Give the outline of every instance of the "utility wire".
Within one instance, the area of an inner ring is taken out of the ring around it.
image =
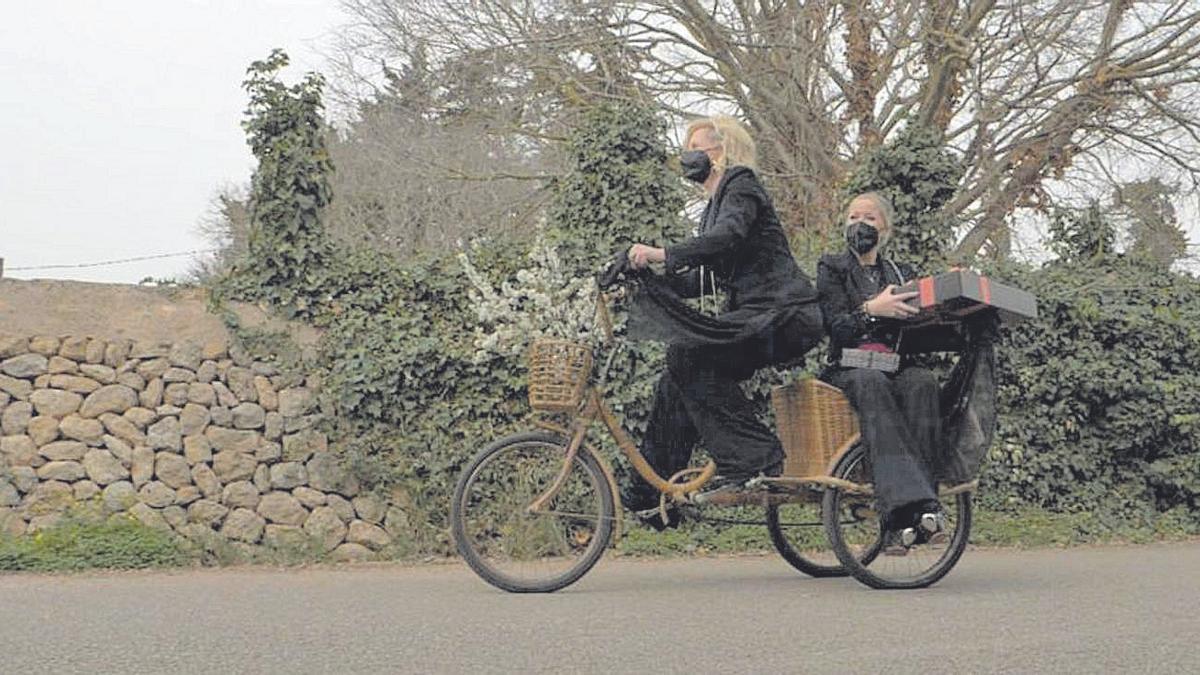
[[[91,268],[135,262],[193,255],[207,253],[216,252],[220,249],[203,249],[180,252],[127,258],[122,259],[87,263],[9,267],[5,271],[26,271],[60,269]]]

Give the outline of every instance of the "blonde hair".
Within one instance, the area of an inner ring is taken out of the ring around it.
[[[714,163],[714,168],[719,171],[724,171],[727,167],[743,166],[757,171],[757,153],[755,144],[747,129],[736,119],[726,114],[693,120],[687,127],[684,138],[685,147],[694,134],[701,129],[708,129],[712,135],[719,143],[722,150],[722,156],[718,162]]]
[[[884,194],[874,191],[857,194],[847,202],[846,209],[848,212],[850,204],[859,199],[868,199],[872,201],[881,213],[886,224],[886,231],[881,232],[881,240],[884,245],[890,240],[894,230],[895,210],[891,202]]]

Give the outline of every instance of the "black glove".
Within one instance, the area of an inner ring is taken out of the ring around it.
[[[635,271],[632,267],[628,257],[629,246],[617,251],[613,257],[597,275],[597,283],[602,290],[607,290],[624,279],[632,276]]]

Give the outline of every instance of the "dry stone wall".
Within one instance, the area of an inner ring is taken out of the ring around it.
[[[175,344],[46,335],[0,339],[0,532],[21,537],[53,525],[69,510],[86,503],[114,515],[125,514],[149,526],[169,530],[202,546],[310,546],[331,554],[334,559],[368,559],[385,549],[404,522],[404,514],[373,495],[364,494],[354,476],[344,470],[319,428],[315,378],[288,375],[220,341]]]

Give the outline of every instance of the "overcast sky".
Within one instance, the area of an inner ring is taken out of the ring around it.
[[[0,220],[0,257],[5,258],[5,277],[45,277],[124,282],[182,275],[190,265],[187,257],[77,270],[17,271],[15,267],[83,263],[192,250],[204,246],[196,227],[221,184],[246,182],[254,165],[239,124],[247,98],[239,85],[250,62],[281,46],[292,56],[291,72],[322,69],[322,52],[343,16],[333,0],[43,0],[9,4],[0,14]]]

